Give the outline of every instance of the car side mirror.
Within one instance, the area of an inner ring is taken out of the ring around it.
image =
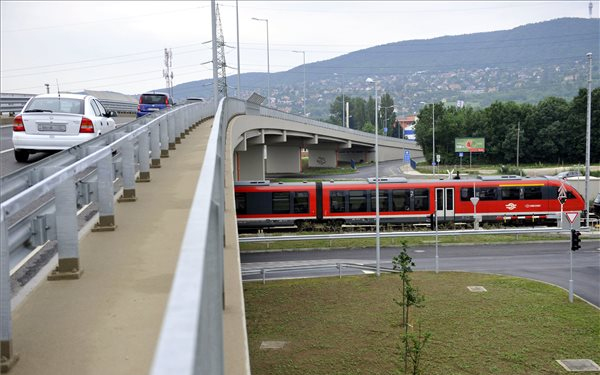
[[[116,111],[111,110],[107,112],[106,117],[110,118],[113,117],[118,117],[118,115]]]

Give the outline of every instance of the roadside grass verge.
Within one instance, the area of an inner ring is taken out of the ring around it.
[[[375,235],[371,238],[349,239],[289,241],[268,241],[267,238],[264,242],[242,243],[239,244],[241,251],[271,251],[301,249],[318,249],[359,248],[369,248],[375,246]],[[452,236],[438,236],[438,244],[449,244],[470,243],[477,244],[506,243],[555,240],[558,241],[569,241],[568,237],[558,235],[546,234],[541,235],[527,234],[522,234],[518,235],[474,235]],[[434,244],[435,236],[414,237],[381,238],[381,247],[399,247],[402,241],[406,242],[408,246],[429,245]],[[306,233],[306,232],[293,234],[299,235],[322,234],[317,232]],[[241,234],[239,238],[244,238]],[[430,231],[427,233],[435,233]]]
[[[579,300],[569,303],[567,292],[554,286],[514,277],[452,272],[416,272],[411,275],[414,284],[425,297],[424,307],[411,309],[411,323],[416,327],[421,323],[423,331],[433,334],[424,351],[422,362],[424,374],[564,374],[565,370],[556,363],[557,359],[585,358],[600,363],[600,311]],[[399,298],[401,282],[397,274],[385,274],[378,278],[371,276],[272,281],[266,283],[244,282],[244,292],[252,374],[283,374],[396,374],[403,366],[398,346],[400,342],[400,307],[392,301]],[[262,341],[286,341],[285,348],[277,350],[260,350]],[[479,293],[469,292],[466,286],[483,285],[489,292]]]

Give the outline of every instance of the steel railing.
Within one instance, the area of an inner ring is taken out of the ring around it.
[[[14,114],[20,112],[23,107],[31,97],[36,96],[33,94],[18,94],[0,93],[0,113],[7,113]],[[137,109],[137,103],[133,102],[118,101],[102,99],[99,100],[107,110],[112,110],[118,113],[136,113]]]
[[[135,197],[136,174],[140,180],[150,180],[150,166],[160,166],[160,157],[168,154],[170,147],[193,125],[205,119],[213,117],[214,109],[205,104],[190,104],[140,118],[110,132],[70,149],[58,153],[40,163],[36,163],[3,178],[1,182],[2,190],[0,209],[0,333],[2,368],[15,357],[12,350],[11,287],[10,277],[12,265],[19,264],[49,241],[55,241],[58,254],[58,266],[52,277],[61,278],[79,278],[78,209],[94,205],[100,229],[114,229],[114,197],[116,192],[122,192],[122,199]]]

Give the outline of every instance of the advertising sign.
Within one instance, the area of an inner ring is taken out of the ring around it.
[[[455,138],[455,152],[485,152],[485,138]]]

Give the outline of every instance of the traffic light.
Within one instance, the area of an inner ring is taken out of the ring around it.
[[[579,238],[581,233],[580,232],[575,230],[576,229],[572,229],[571,232],[571,250],[574,251],[575,251],[581,248],[580,243],[581,243],[581,239]]]

